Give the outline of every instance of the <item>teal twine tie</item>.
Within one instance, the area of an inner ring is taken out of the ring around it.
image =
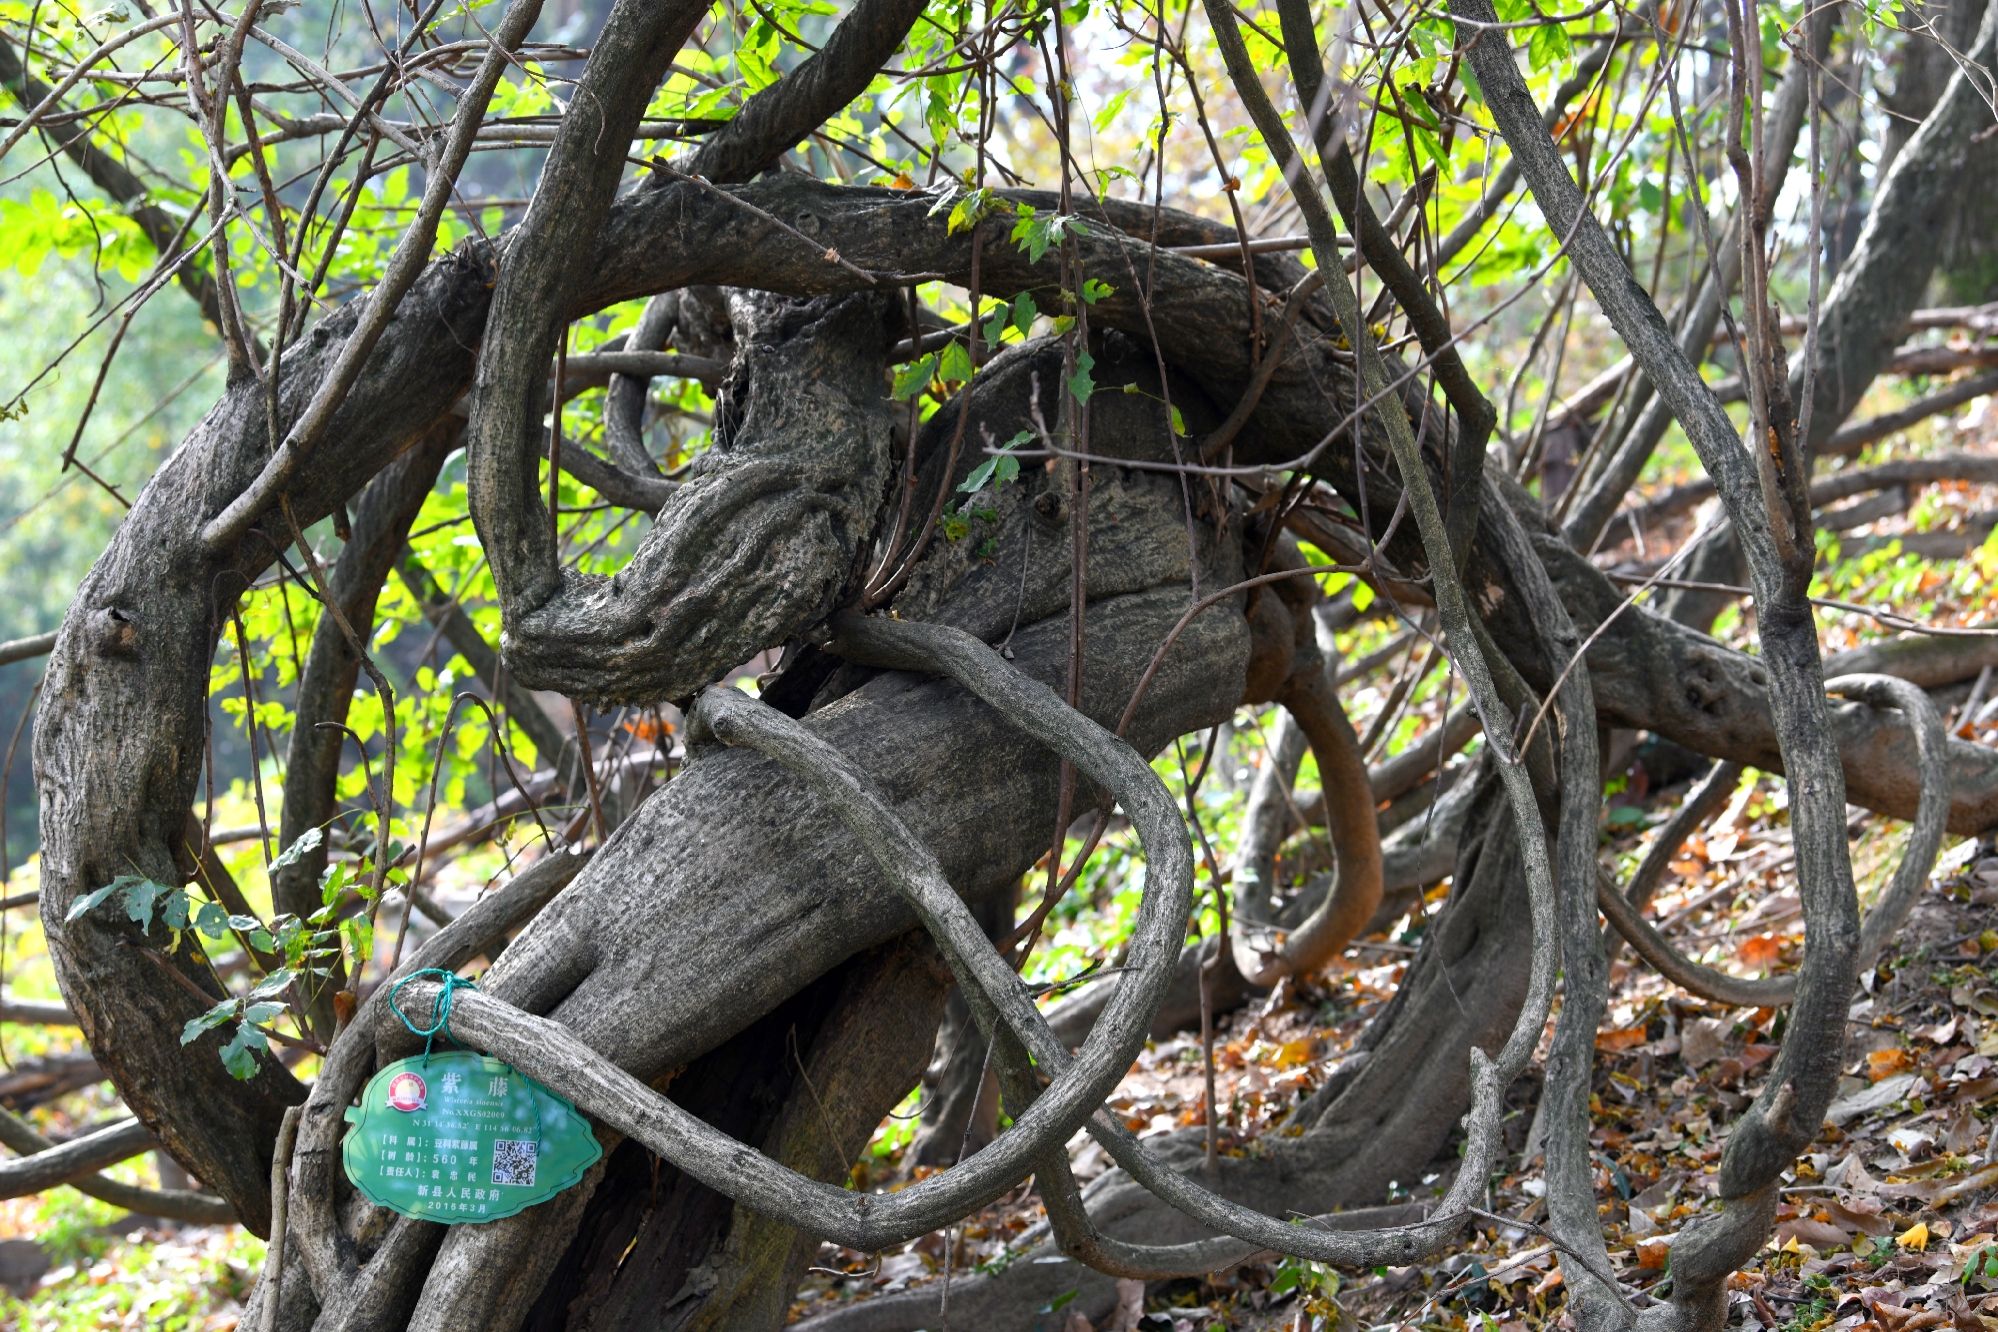
[[[445,969],[432,967],[417,970],[399,979],[391,989],[388,1000],[390,1009],[412,1035],[423,1037],[425,1041],[423,1059],[427,1067],[434,1039],[441,1034],[450,1040],[449,1023],[455,991],[460,988],[476,989],[476,983]],[[397,996],[402,987],[412,981],[424,977],[440,978],[441,987],[433,1008],[433,1024],[427,1028],[418,1027],[397,1003]]]

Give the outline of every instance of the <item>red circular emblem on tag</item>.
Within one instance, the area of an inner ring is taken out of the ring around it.
[[[390,1081],[387,1092],[387,1104],[398,1111],[411,1112],[423,1109],[426,1101],[427,1088],[422,1078],[413,1072],[402,1072]]]

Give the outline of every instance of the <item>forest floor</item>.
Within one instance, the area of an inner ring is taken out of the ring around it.
[[[1826,1132],[1786,1182],[1776,1238],[1735,1281],[1732,1326],[1763,1329],[1998,1332],[1998,910],[1998,844],[1965,842],[1915,911],[1889,957],[1868,972],[1853,1006],[1850,1054]],[[1599,1039],[1593,1103],[1599,1198],[1612,1259],[1627,1286],[1657,1294],[1665,1284],[1673,1235],[1709,1204],[1727,1124],[1748,1102],[1782,1032],[1778,1010],[1739,1011],[1687,998],[1626,958],[1616,966],[1612,1022]],[[1296,1261],[1247,1265],[1209,1280],[1173,1283],[1101,1328],[1214,1329],[1412,1328],[1490,1332],[1561,1325],[1560,1272],[1545,1233],[1534,1126],[1524,1110],[1511,1123],[1511,1172],[1496,1180],[1489,1208],[1510,1223],[1479,1225],[1469,1245],[1440,1264],[1343,1276]],[[1333,1070],[1406,965],[1393,948],[1381,961],[1279,993],[1222,1021],[1214,1044],[1222,1151],[1239,1151]],[[1783,856],[1746,826],[1738,840],[1725,831],[1688,852],[1736,890],[1719,896],[1701,874],[1658,902],[1660,914],[1748,971],[1788,958],[1799,942],[1794,890],[1756,896],[1754,886],[1776,876]],[[1198,1036],[1184,1036],[1149,1047],[1111,1104],[1134,1130],[1161,1134],[1205,1125],[1204,1065]],[[801,1312],[943,1278],[945,1236],[931,1235],[887,1256],[826,1249],[818,1274],[799,1302]],[[987,1266],[1042,1219],[1032,1196],[994,1207],[949,1236],[955,1273]],[[1440,1159],[1400,1197],[1421,1198],[1451,1163]],[[1078,1175],[1101,1173],[1106,1163],[1094,1145],[1079,1150]],[[1048,1328],[1084,1332],[1088,1320],[1049,1309]],[[892,1151],[874,1167],[883,1181],[897,1170]],[[1753,897],[1754,908],[1726,915],[1736,897]]]

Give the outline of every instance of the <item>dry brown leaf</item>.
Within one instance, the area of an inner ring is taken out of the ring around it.
[[[1895,1226],[1882,1214],[1878,1203],[1856,1197],[1848,1200],[1833,1199],[1825,1205],[1826,1212],[1833,1221],[1856,1233],[1878,1236],[1891,1233]]]
[[[1809,1217],[1799,1217],[1778,1223],[1775,1237],[1784,1244],[1793,1241],[1826,1252],[1847,1247],[1851,1244],[1853,1233],[1830,1221]]]
[[[1959,1023],[1959,1015],[1952,1015],[1943,1021],[1926,1028],[1918,1030],[1916,1034],[1923,1039],[1937,1045],[1947,1045],[1955,1036]]]
[[[1718,1058],[1724,1051],[1724,1041],[1729,1025],[1717,1019],[1703,1019],[1686,1024],[1681,1030],[1680,1057],[1689,1069],[1698,1069]]]
[[[1958,1332],[1988,1332],[1993,1320],[1982,1318],[1973,1310],[1963,1292],[1958,1291],[1953,1294],[1949,1305],[1952,1327]]]
[[[1635,1246],[1634,1252],[1639,1270],[1662,1271],[1666,1267],[1670,1252],[1670,1244],[1664,1240],[1641,1242]]]
[[[1135,1332],[1144,1312],[1145,1282],[1124,1277],[1116,1282],[1118,1301],[1116,1309],[1110,1321],[1106,1326],[1106,1332]]]

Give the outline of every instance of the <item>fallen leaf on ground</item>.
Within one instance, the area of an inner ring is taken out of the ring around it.
[[[1763,934],[1749,937],[1742,942],[1737,949],[1737,957],[1743,965],[1754,969],[1767,970],[1780,960],[1783,942],[1778,936]]]
[[[1913,1057],[1907,1049],[1897,1047],[1873,1051],[1868,1054],[1866,1060],[1868,1077],[1871,1082],[1877,1083],[1896,1074],[1906,1072],[1913,1064]]]

